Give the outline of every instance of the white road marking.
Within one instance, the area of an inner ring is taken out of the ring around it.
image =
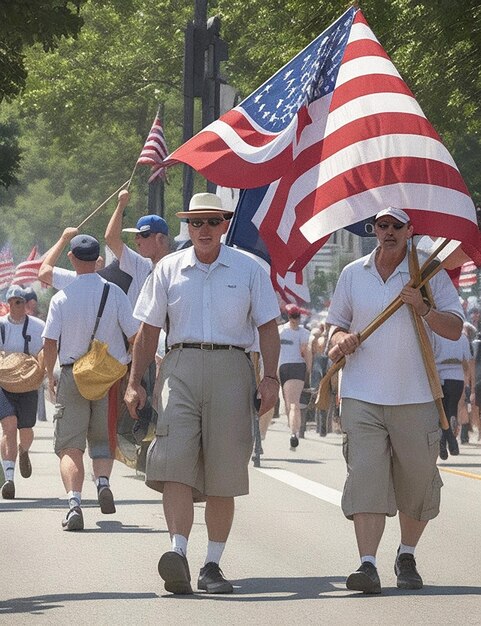
[[[258,468],[257,470],[290,486],[324,501],[340,507],[341,503],[342,492],[326,486],[322,484],[302,477],[292,472],[280,469],[268,469]]]

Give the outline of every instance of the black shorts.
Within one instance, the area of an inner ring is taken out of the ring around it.
[[[306,371],[306,363],[286,363],[281,365],[279,369],[279,374],[281,386],[283,386],[286,381],[294,379],[299,380],[305,381]]]
[[[0,388],[0,420],[7,416],[14,415],[17,417],[17,426],[19,429],[24,428],[32,428],[36,422],[36,416],[38,401],[38,390],[22,393],[14,393],[8,392]]]

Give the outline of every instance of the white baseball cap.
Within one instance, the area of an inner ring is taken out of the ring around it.
[[[375,221],[376,221],[382,217],[389,216],[393,217],[400,222],[404,224],[408,223],[410,220],[410,218],[406,212],[401,209],[394,207],[390,206],[385,209],[381,210],[380,212],[376,214]]]

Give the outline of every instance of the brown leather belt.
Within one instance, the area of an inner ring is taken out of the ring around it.
[[[218,344],[203,342],[201,343],[180,343],[174,344],[168,348],[170,350],[186,348],[212,351],[213,350],[229,350],[233,349],[240,350],[245,352],[245,349],[241,347],[233,345]]]

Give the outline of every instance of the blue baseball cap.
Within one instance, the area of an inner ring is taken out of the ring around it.
[[[161,217],[155,214],[150,215],[146,215],[142,217],[138,220],[135,228],[124,228],[122,232],[145,233],[160,233],[168,236],[168,226],[166,221]]]
[[[100,245],[97,239],[89,235],[78,235],[73,237],[70,243],[70,248],[73,254],[78,260],[85,261],[96,261],[100,253]]]

